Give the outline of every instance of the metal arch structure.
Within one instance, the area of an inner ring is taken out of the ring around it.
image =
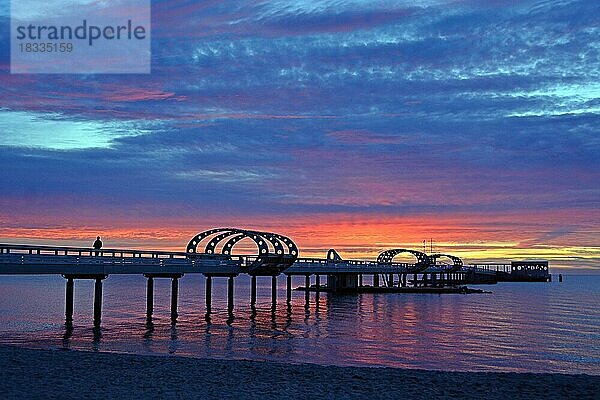
[[[250,231],[234,228],[215,228],[196,234],[189,242],[186,248],[186,253],[191,255],[201,253],[214,254],[214,249],[220,241],[228,237],[239,234],[244,238],[249,237],[254,240],[259,250],[259,254],[265,250],[265,253],[268,252],[268,246],[265,242],[261,243],[252,236],[256,235],[249,235]],[[213,235],[218,235],[206,244],[203,252],[198,252],[198,247],[204,240]]]
[[[380,253],[376,261],[381,264],[392,264],[393,258],[398,255],[402,253],[409,253],[417,258],[417,262],[411,272],[419,272],[426,269],[431,265],[432,265],[432,261],[428,255],[424,253],[415,250],[407,249],[390,249],[392,250],[387,250]]]
[[[268,244],[264,239],[260,239],[252,232],[244,233],[236,230],[234,231],[226,231],[213,237],[205,246],[204,253],[211,254],[216,254],[216,248],[223,240],[233,236],[232,240],[229,240],[222,250],[222,254],[230,254],[234,244],[245,238],[249,238],[254,241],[258,248],[258,255],[267,254],[269,250]],[[237,239],[236,240],[232,242],[233,239]]]
[[[449,268],[448,272],[455,272],[461,269],[464,264],[462,260],[459,257],[447,254],[436,253],[429,255],[429,256],[433,263],[434,265],[438,258],[444,257],[448,258],[453,261],[453,265]]]
[[[192,258],[200,254],[207,254],[214,255],[218,252],[217,248],[221,242],[226,241],[220,251],[225,256],[231,256],[235,245],[240,241],[247,238],[253,240],[259,250],[255,260],[248,258],[247,261],[252,261],[248,266],[248,273],[258,275],[277,275],[287,268],[291,266],[298,257],[299,251],[295,243],[288,237],[275,233],[241,229],[235,228],[215,228],[197,234],[190,240],[186,248],[186,253]],[[199,246],[203,245],[205,241],[204,251],[198,251]]]

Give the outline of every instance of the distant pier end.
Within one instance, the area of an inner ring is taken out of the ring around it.
[[[549,264],[547,260],[525,260],[523,261],[511,261],[511,280],[518,281],[524,281],[545,282],[551,280],[551,275],[549,272]]]

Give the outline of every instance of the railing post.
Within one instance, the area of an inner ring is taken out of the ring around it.
[[[373,286],[375,287],[379,287],[379,274],[374,274],[373,279]]]

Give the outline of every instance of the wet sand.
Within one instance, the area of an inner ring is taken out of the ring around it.
[[[168,356],[148,356],[56,350],[39,350],[0,346],[0,399],[61,399],[80,398],[95,399],[118,398],[150,398],[173,399],[177,398],[262,399],[402,398],[447,399],[546,399],[551,398],[600,399],[600,376],[578,375],[450,372],[384,368],[322,366],[310,364],[295,365],[267,362],[210,360]]]

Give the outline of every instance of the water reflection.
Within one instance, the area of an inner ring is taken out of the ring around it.
[[[233,324],[235,318],[234,315],[233,310],[229,310],[231,311],[228,311],[228,317],[226,321],[226,324],[230,326]]]
[[[170,330],[170,336],[169,351],[168,349],[169,354],[173,354],[176,353],[179,347],[178,335],[178,331],[176,325],[173,323],[171,323]]]
[[[93,337],[92,344],[92,348],[95,352],[100,350],[100,344],[102,337],[102,328],[100,327],[96,327],[92,328]]]
[[[65,324],[65,326],[62,343],[62,347],[66,349],[70,349],[70,340],[73,334],[73,330],[74,330],[72,322],[68,321]]]
[[[143,337],[145,346],[148,347],[152,344],[152,340],[154,333],[155,327],[153,322],[152,317],[150,317],[146,319],[145,330]]]
[[[373,294],[333,296],[325,293],[293,292],[291,298],[273,306],[269,281],[257,287],[257,303],[251,305],[249,285],[237,284],[235,308],[229,313],[225,286],[215,279],[212,310],[205,310],[201,280],[181,280],[179,318],[177,324],[170,324],[169,287],[157,281],[155,296],[155,317],[146,319],[144,281],[116,278],[105,285],[105,306],[102,328],[92,330],[90,324],[91,302],[78,291],[74,323],[63,324],[64,312],[61,306],[44,308],[44,296],[49,291],[63,293],[62,280],[46,291],[32,290],[28,279],[21,278],[8,285],[0,284],[0,305],[11,304],[0,315],[0,342],[77,349],[142,353],[166,353],[198,357],[249,359],[346,365],[375,365],[420,368],[476,370],[580,372],[599,374],[600,350],[597,345],[600,339],[599,278],[572,279],[562,284],[500,284],[489,288],[495,293],[486,295],[459,295]],[[9,303],[14,296],[29,300],[21,305]]]

